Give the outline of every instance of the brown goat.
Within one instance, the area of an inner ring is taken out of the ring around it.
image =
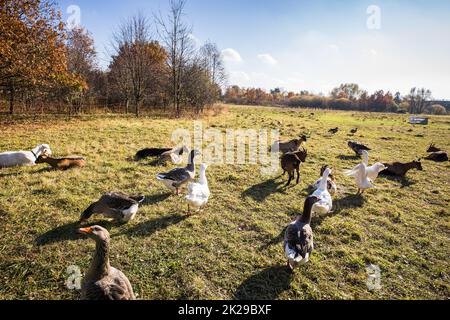
[[[428,153],[441,152],[442,151],[441,149],[436,147],[434,143],[433,143],[431,144],[430,145],[428,149],[427,152]]]
[[[36,164],[45,163],[49,164],[54,170],[67,170],[73,168],[82,168],[86,166],[86,160],[83,158],[67,158],[57,159],[53,158],[43,155],[42,155],[36,160]]]
[[[425,158],[424,159],[436,162],[445,162],[449,161],[449,158],[447,152],[441,151],[437,152],[435,152],[430,154],[430,155]]]
[[[285,187],[289,186],[292,180],[295,176],[295,170],[297,173],[297,179],[296,183],[299,184],[300,180],[300,167],[301,163],[306,161],[307,155],[307,150],[303,148],[303,150],[295,152],[289,152],[285,154],[281,157],[281,166],[284,171],[283,176],[287,171],[289,175],[289,179]]]
[[[379,174],[398,176],[401,177],[405,177],[406,173],[412,169],[416,169],[420,171],[424,170],[423,169],[420,161],[413,161],[409,163],[401,163],[397,162],[391,163],[384,163],[384,165],[388,168],[384,170]]]
[[[303,136],[297,139],[294,139],[288,142],[283,142],[279,141],[275,142],[271,149],[273,151],[275,148],[278,143],[279,149],[279,151],[283,153],[284,154],[290,152],[297,152],[301,146],[303,142],[307,142],[307,138],[304,134]]]

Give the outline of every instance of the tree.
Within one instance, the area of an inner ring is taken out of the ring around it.
[[[82,90],[85,84],[80,78],[70,73],[67,68],[64,27],[59,14],[52,2],[38,0],[34,1],[24,0],[11,1],[0,0],[0,87],[5,88],[9,94],[10,113],[14,112],[15,97],[18,92],[38,87],[49,89],[63,86],[71,90]]]
[[[114,34],[114,46],[116,53],[110,66],[111,72],[117,76],[118,85],[122,90],[124,96],[127,100],[127,107],[129,98],[132,98],[136,116],[139,116],[141,104],[152,89],[158,87],[154,84],[158,81],[158,74],[163,71],[163,66],[167,58],[167,52],[155,41],[151,41],[150,23],[143,15],[138,14],[120,26],[119,31]]]
[[[67,47],[67,54],[68,70],[73,73],[77,74],[81,76],[87,81],[92,73],[96,67],[96,62],[97,54],[94,45],[94,41],[91,34],[83,28],[75,28],[68,31],[68,36],[66,45]]]
[[[184,74],[194,54],[194,47],[191,36],[192,32],[192,27],[183,21],[184,9],[186,0],[170,0],[170,11],[165,20],[160,13],[155,18],[159,27],[158,30],[159,37],[168,54],[167,64],[170,71],[171,90],[173,103],[177,116],[181,116],[181,101],[183,94],[182,79],[185,79]]]
[[[431,91],[424,88],[412,88],[407,98],[410,106],[409,111],[412,114],[419,114],[424,112],[430,99],[432,94]]]
[[[210,80],[215,86],[221,87],[225,85],[227,80],[227,76],[225,70],[225,68],[222,55],[216,44],[208,41],[200,49],[200,54],[202,62],[206,69],[209,74]]]
[[[358,85],[353,83],[349,83],[351,84],[342,84],[338,87],[332,90],[331,94],[333,98],[343,98],[355,101],[360,97],[361,91]]]

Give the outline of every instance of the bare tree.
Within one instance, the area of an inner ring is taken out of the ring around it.
[[[151,31],[150,24],[147,18],[140,13],[132,17],[122,24],[113,36],[114,42],[113,46],[116,53],[116,57],[121,57],[121,63],[120,80],[128,81],[125,91],[129,91],[135,108],[136,116],[139,116],[140,108],[145,96],[146,83],[148,60],[146,56],[146,46],[151,40]]]
[[[200,55],[203,62],[210,76],[210,79],[212,83],[220,87],[224,87],[226,85],[227,77],[223,60],[223,56],[215,43],[208,41],[200,49]]]
[[[428,105],[428,101],[430,101],[432,95],[431,91],[424,88],[412,88],[408,97],[409,102],[410,110],[409,110],[411,114],[418,114],[423,113]]]
[[[192,31],[192,27],[183,20],[185,4],[186,0],[170,0],[170,7],[169,14],[164,18],[161,13],[155,15],[155,19],[158,25],[158,34],[161,42],[168,54],[167,64],[170,70],[170,76],[172,96],[174,106],[177,116],[181,116],[181,102],[183,87],[182,83],[183,75],[189,62],[192,58],[194,53],[194,45],[191,37]]]

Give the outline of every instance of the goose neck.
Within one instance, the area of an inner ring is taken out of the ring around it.
[[[108,274],[110,269],[109,258],[109,239],[105,240],[98,240],[96,243],[96,251],[88,273],[89,277],[93,279],[93,280],[97,280],[102,278]]]

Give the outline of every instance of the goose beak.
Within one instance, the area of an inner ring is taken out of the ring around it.
[[[91,234],[92,232],[92,228],[90,227],[86,227],[88,228],[81,228],[77,231],[79,231],[79,233],[86,234]]]

